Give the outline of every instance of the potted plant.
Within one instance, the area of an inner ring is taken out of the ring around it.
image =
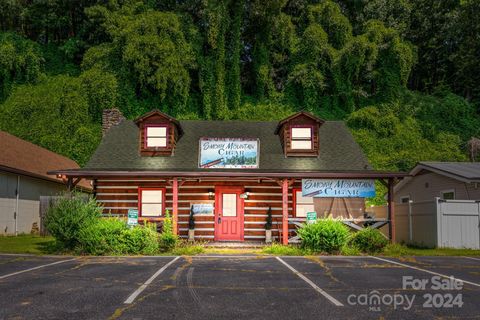
[[[265,238],[266,239],[265,242],[267,243],[271,243],[272,241],[272,229],[271,231],[272,225],[272,216],[271,207],[269,207],[267,214],[267,216],[265,226],[265,233],[266,231]]]
[[[193,206],[192,204],[189,217],[189,222],[188,227],[189,225],[188,236],[188,240],[189,242],[193,242],[194,240],[195,227],[195,223]]]

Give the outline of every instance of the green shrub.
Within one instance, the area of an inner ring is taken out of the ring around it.
[[[130,228],[126,225],[125,221],[117,218],[105,218],[99,220],[95,223],[84,229],[80,232],[80,237],[78,250],[83,253],[96,255],[115,254],[146,254],[151,255],[158,252],[158,233],[157,235],[155,224],[146,223],[145,226],[138,225],[134,227]]]
[[[298,233],[302,241],[302,247],[315,252],[324,252],[328,253],[337,252],[346,244],[349,238],[349,229],[340,221],[329,219],[322,219],[312,224],[307,224],[298,230]]]
[[[389,242],[379,230],[370,228],[366,228],[359,231],[354,234],[351,240],[351,244],[363,252],[368,253],[377,253],[383,250],[384,248]]]
[[[121,238],[122,234],[127,228],[125,222],[116,218],[105,218],[99,220],[80,231],[79,245],[78,250],[83,253],[96,255],[113,254],[122,254]]]
[[[178,236],[173,232],[173,224],[168,209],[166,212],[165,218],[163,221],[163,225],[161,235],[160,233],[159,240],[160,248],[162,251],[166,251],[170,250],[175,247],[176,244],[178,240]]]
[[[80,234],[83,229],[88,228],[96,222],[101,215],[102,210],[93,198],[78,194],[67,194],[55,202],[48,210],[45,219],[45,226],[48,231],[64,249],[71,250],[75,249],[78,246]]]
[[[129,254],[141,254],[152,255],[157,253],[159,248],[158,235],[155,224],[149,224],[148,222],[143,226],[136,226],[132,228],[128,228],[122,231],[120,238],[120,246],[122,253]]]
[[[346,256],[355,256],[362,255],[361,251],[356,247],[348,244],[347,244],[343,246],[340,251],[340,254]]]

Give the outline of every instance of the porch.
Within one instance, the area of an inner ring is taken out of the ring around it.
[[[238,187],[244,198],[237,200],[242,203],[239,213],[243,216],[240,227],[243,234],[237,241],[263,241],[265,237],[265,222],[270,209],[274,222],[273,237],[283,244],[291,243],[297,241],[295,230],[303,220],[294,216],[293,190],[301,188],[302,179],[375,179],[384,184],[388,191],[388,215],[382,219],[370,218],[359,216],[345,216],[342,220],[352,228],[361,228],[365,222],[377,227],[387,225],[389,238],[395,242],[393,194],[393,187],[406,173],[369,171],[359,172],[263,172],[213,171],[199,172],[115,171],[66,170],[54,172],[66,180],[71,190],[83,178],[93,180],[94,193],[98,202],[104,206],[104,213],[112,215],[125,216],[129,209],[138,209],[142,206],[139,191],[143,188],[156,188],[164,190],[164,200],[163,207],[171,212],[174,230],[182,237],[186,237],[188,232],[188,221],[192,204],[210,202],[215,206],[214,213],[196,216],[195,239],[208,241],[221,240],[216,232],[219,228],[218,221],[218,198],[216,190],[220,187]],[[163,220],[165,216],[153,217],[140,217],[141,220],[159,222]]]

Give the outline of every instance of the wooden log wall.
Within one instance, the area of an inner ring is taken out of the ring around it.
[[[282,227],[282,197],[281,188],[275,181],[263,180],[243,180],[219,179],[217,180],[186,180],[179,188],[178,205],[179,209],[178,224],[180,236],[186,238],[188,234],[188,222],[191,202],[209,200],[209,192],[215,192],[215,186],[226,185],[241,186],[250,193],[248,199],[244,199],[244,235],[245,241],[265,241],[265,226],[268,208],[271,207],[273,219],[272,236],[277,238]],[[96,185],[96,199],[104,208],[104,215],[126,216],[128,209],[138,209],[138,187],[153,187],[166,188],[166,209],[172,211],[172,188],[165,179],[135,178],[118,178],[98,179]],[[214,215],[195,215],[195,235],[197,240],[214,240]],[[292,217],[292,188],[300,188],[300,180],[289,188],[289,216]],[[295,228],[293,224],[289,226],[289,232],[293,232]],[[162,219],[147,219],[151,221],[157,221]]]
[[[196,201],[214,200],[209,198],[209,192],[215,193],[215,186],[229,185],[234,186],[241,186],[250,193],[248,199],[244,199],[244,241],[265,241],[265,226],[268,208],[271,207],[273,220],[272,233],[273,238],[277,240],[282,229],[282,198],[281,187],[275,181],[267,180],[217,179],[219,180],[187,180],[179,187],[178,204],[179,213],[178,220],[179,236],[186,238],[188,234],[188,222],[191,204]],[[126,216],[129,209],[138,209],[138,187],[157,187],[166,189],[166,201],[165,208],[172,212],[172,187],[165,179],[133,178],[117,178],[99,179],[96,183],[96,199],[104,208],[104,215]],[[197,240],[214,240],[214,215],[195,215],[195,236]],[[293,209],[293,189],[301,188],[301,181],[297,180],[289,187],[288,204],[289,217],[292,217]],[[289,228],[290,237],[295,233],[295,226],[290,223]],[[361,202],[355,201],[355,206],[363,209],[364,203],[363,198]],[[163,218],[150,218],[146,220],[154,222]],[[330,203],[331,199],[321,199],[326,203]]]

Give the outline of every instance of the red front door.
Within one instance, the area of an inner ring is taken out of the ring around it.
[[[239,187],[234,187],[221,186],[216,187],[215,198],[215,240],[220,241],[244,241],[244,210],[243,199],[239,198],[243,192],[243,188]]]

